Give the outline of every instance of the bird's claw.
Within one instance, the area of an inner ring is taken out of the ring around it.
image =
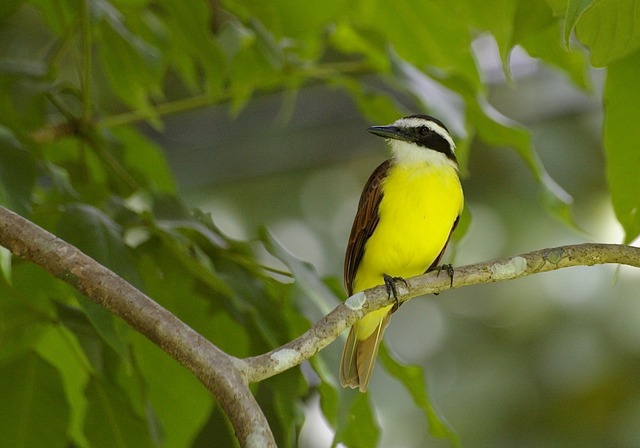
[[[437,267],[438,273],[438,277],[440,274],[442,270],[446,271],[450,279],[450,288],[452,288],[453,287],[454,271],[452,264],[444,264],[442,265]]]
[[[391,311],[392,313],[398,310],[401,304],[398,300],[398,293],[396,284],[399,282],[403,283],[406,289],[410,289],[409,288],[408,284],[404,278],[400,277],[393,277],[387,274],[383,274],[384,281],[388,294],[388,298],[392,298],[390,297],[393,296],[395,302]]]

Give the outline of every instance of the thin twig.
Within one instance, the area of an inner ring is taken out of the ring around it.
[[[539,250],[520,255],[465,266],[455,269],[452,284],[448,275],[441,274],[435,271],[419,276],[407,279],[408,289],[399,283],[398,300],[401,304],[420,295],[437,293],[453,288],[515,279],[534,274],[575,266],[587,266],[612,263],[640,267],[640,248],[626,245],[586,243]],[[258,382],[294,367],[312,356],[335,340],[342,331],[352,325],[367,313],[394,303],[394,299],[389,298],[385,286],[379,286],[356,294],[340,305],[314,325],[304,334],[292,341],[267,353],[245,359],[246,376],[250,382]]]

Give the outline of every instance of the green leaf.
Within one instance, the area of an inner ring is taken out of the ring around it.
[[[421,68],[432,65],[450,76],[457,76],[464,81],[466,85],[480,88],[480,80],[471,50],[471,37],[464,21],[451,19],[457,10],[451,3],[403,0],[394,1],[392,9],[384,0],[375,0],[367,2],[360,2],[357,6],[350,9],[350,18],[359,29],[371,30],[384,38],[402,58]]]
[[[422,409],[425,415],[430,435],[436,438],[446,439],[451,442],[452,446],[456,447],[460,446],[458,438],[456,434],[448,425],[438,413],[436,409],[431,402],[428,393],[428,388],[426,382],[426,376],[423,369],[417,366],[404,366],[397,363],[389,354],[384,344],[380,346],[379,357],[388,373],[402,383],[413,399],[415,404]]]
[[[565,17],[567,10],[569,0],[547,0],[548,5],[550,6],[553,12],[554,17]]]
[[[590,49],[591,64],[597,67],[603,67],[636,51],[640,46],[640,28],[637,23],[638,17],[638,5],[636,0],[601,0],[593,3],[582,13],[576,25],[576,34],[579,40]]]
[[[232,113],[237,114],[247,103],[256,89],[279,85],[283,80],[279,73],[283,66],[281,50],[274,50],[277,46],[269,32],[256,25],[253,29],[235,24],[234,26],[229,25],[223,28],[220,38],[226,51],[233,53],[226,55],[229,59],[229,70]]]
[[[40,79],[46,77],[48,68],[47,68],[46,64],[28,61],[24,61],[2,60],[0,63],[0,74],[4,76],[23,77],[26,79],[31,78]]]
[[[91,3],[93,16],[99,25],[97,28],[99,32],[96,41],[98,48],[98,55],[102,68],[108,79],[112,90],[124,104],[144,112],[157,125],[158,121],[154,121],[155,114],[148,99],[151,94],[160,92],[160,82],[163,74],[162,55],[157,48],[151,45],[140,37],[132,33],[125,23],[125,19],[121,12],[106,1],[102,0]]]
[[[102,203],[112,194],[108,168],[106,164],[97,156],[96,152],[79,145],[76,139],[69,137],[64,137],[38,147],[45,161],[44,166],[45,174],[49,176],[51,183],[48,188],[50,195],[49,200],[64,203],[81,200],[88,203]]]
[[[564,27],[564,40],[566,45],[569,46],[571,34],[577,22],[584,11],[591,5],[593,0],[568,0],[568,3],[566,7],[566,15]]]
[[[32,264],[20,263],[13,267],[12,284],[0,279],[0,361],[32,349],[43,336],[44,332],[56,317],[55,310],[49,298],[49,294],[59,294],[64,297],[66,285],[60,282],[39,267]]]
[[[395,74],[399,80],[399,84],[418,100],[424,107],[444,122],[449,130],[460,139],[465,139],[466,135],[464,111],[465,107],[463,98],[456,92],[446,87],[424,73],[411,64],[398,57],[394,52],[390,51],[389,57]]]
[[[342,399],[340,405],[338,419],[338,425],[335,429],[335,434],[332,447],[334,447],[341,442],[350,448],[369,448],[377,446],[379,438],[380,430],[367,394],[363,394],[352,390],[344,390],[342,393]]]
[[[149,427],[143,418],[136,413],[129,398],[120,387],[109,381],[103,381],[94,375],[87,384],[86,395],[88,401],[84,429],[88,441],[92,448],[127,448],[132,447],[143,448],[156,446],[151,439]]]
[[[74,334],[62,325],[48,326],[46,332],[40,340],[36,348],[38,354],[49,363],[56,368],[62,378],[65,394],[71,411],[70,420],[69,436],[73,441],[69,445],[80,446],[88,446],[82,428],[87,403],[84,391],[90,376],[91,367],[89,361],[83,352],[82,348]]]
[[[514,19],[518,5],[518,1],[514,0],[498,0],[484,1],[468,0],[464,3],[467,11],[466,19],[468,20],[469,24],[483,31],[489,31],[495,40],[498,47],[503,65],[503,70],[508,74],[508,57],[513,45]]]
[[[124,163],[127,169],[140,184],[147,186],[152,190],[167,193],[175,193],[176,188],[173,176],[170,170],[165,157],[160,148],[152,141],[148,139],[140,132],[132,127],[119,127],[112,131],[124,146]]]
[[[45,327],[43,324],[48,320],[46,315],[35,312],[23,298],[10,286],[2,282],[0,285],[0,295],[2,298],[0,301],[0,362],[5,359],[30,350],[42,336]]]
[[[41,447],[62,448],[69,446],[67,431],[69,423],[69,410],[58,371],[36,354],[32,352],[14,359],[9,363],[0,365],[0,394],[2,401],[0,408],[0,434],[2,434],[2,445],[9,447],[37,448]]]
[[[85,355],[91,364],[95,373],[101,375],[107,375],[106,368],[106,361],[116,359],[108,350],[107,345],[114,351],[125,364],[129,364],[129,349],[128,340],[124,337],[127,329],[123,327],[124,323],[115,323],[115,317],[105,309],[80,296],[79,301],[85,305],[82,310],[70,306],[58,305],[59,320],[74,334],[83,350]]]
[[[605,110],[604,125],[604,143],[606,159],[606,173],[614,209],[618,220],[624,228],[625,234],[624,243],[629,243],[640,234],[640,153],[637,146],[640,141],[640,128],[637,122],[637,112],[640,101],[640,90],[636,87],[640,78],[640,52],[635,53],[613,63],[609,66],[604,93]]]
[[[329,41],[333,47],[346,54],[356,54],[364,56],[368,62],[373,67],[378,71],[385,72],[389,70],[389,63],[383,43],[375,40],[369,35],[356,29],[349,24],[342,22],[335,26],[329,35]]]
[[[212,443],[215,439],[216,444],[221,447],[230,448],[240,448],[240,444],[230,423],[227,417],[219,406],[215,406],[212,411],[207,422],[201,429],[197,437],[192,443],[191,448],[211,448]]]
[[[200,326],[195,327],[201,334],[214,343],[225,352],[238,357],[251,356],[250,344],[251,339],[255,337],[247,327],[241,322],[234,318],[232,314],[219,312],[211,316]],[[197,323],[196,319],[189,319],[190,326],[192,322]],[[198,312],[198,309],[194,309],[191,314]],[[228,336],[233,334],[233,338]]]
[[[236,298],[233,290],[228,283],[215,270],[211,263],[206,261],[206,257],[198,259],[192,252],[194,246],[191,240],[178,232],[185,229],[189,229],[198,224],[188,220],[163,220],[156,222],[157,226],[154,230],[154,234],[160,238],[168,252],[168,259],[173,263],[177,263],[181,264],[187,273],[194,278],[203,282],[210,290],[219,295],[232,300]]]
[[[125,363],[129,363],[129,343],[127,337],[131,329],[123,321],[116,317],[104,307],[97,304],[84,296],[78,295],[78,300],[84,312],[97,332],[101,337],[118,355]]]
[[[145,392],[150,404],[161,423],[164,433],[164,446],[171,447],[189,447],[211,412],[213,404],[213,400],[211,395],[191,372],[141,335],[136,333],[132,342],[136,365],[139,372],[145,379]]]
[[[296,0],[274,0],[266,2],[259,0],[227,0],[223,2],[227,8],[247,21],[255,17],[279,37],[291,37],[300,39],[315,38],[323,31],[326,26],[338,17],[343,17],[349,4],[348,0],[328,0],[321,2],[303,2]]]
[[[340,394],[347,392],[338,389],[338,381],[333,368],[329,367],[325,361],[326,356],[325,351],[321,351],[308,360],[321,381],[317,388],[320,398],[320,406],[324,416],[327,421],[332,427],[336,427],[340,403]]]
[[[516,12],[513,24],[513,33],[511,45],[514,46],[532,34],[536,34],[541,30],[546,28],[557,20],[553,17],[553,12],[551,8],[545,0],[520,0],[517,4]]]
[[[287,448],[296,448],[296,439],[304,420],[302,396],[306,393],[307,385],[302,375],[299,366],[265,380],[259,384],[256,398],[269,423],[278,447]]]
[[[532,1],[526,0],[499,0],[480,2],[469,0],[466,6],[469,12],[467,19],[481,29],[490,31],[498,46],[505,73],[508,73],[509,54],[515,45],[522,44],[531,56],[540,58],[568,72],[576,84],[584,88],[588,85],[584,63],[584,58],[581,53],[575,51],[571,52],[561,46],[559,38],[560,34],[560,22],[555,18],[559,15],[557,9],[561,7],[563,15],[567,6],[563,3],[539,0]]]
[[[7,249],[3,247],[0,247],[0,274],[4,279],[7,283],[11,283],[12,259],[12,253]]]
[[[484,2],[469,0],[466,6],[469,12],[467,20],[481,29],[489,31],[497,43],[505,76],[510,77],[509,55],[513,48],[523,40],[534,34],[554,21],[553,12],[548,3],[543,0],[496,0]]]
[[[5,0],[0,3],[0,20],[6,20],[16,12],[21,6],[24,0]]]
[[[280,4],[275,11],[276,17],[280,16],[283,23],[283,34],[287,36],[299,37],[305,39],[314,39],[328,28],[338,18],[344,17],[351,3],[347,0],[328,0],[320,2],[301,2],[297,0],[280,0]],[[257,0],[256,3],[263,4],[272,2],[264,2]]]
[[[297,83],[295,77],[284,78],[280,75],[292,61],[288,59],[287,45],[285,40],[278,40],[271,31],[259,21],[253,18],[246,27],[242,27],[238,24],[228,25],[224,30],[225,34],[221,35],[221,42],[224,38],[227,47],[226,51],[231,62],[230,66],[231,70],[230,75],[234,94],[239,94],[238,99],[242,104],[248,97],[242,97],[249,94],[258,87],[264,88],[282,83],[288,83],[291,87],[295,87]],[[246,70],[251,62],[255,64],[252,69]],[[240,108],[234,107],[234,113],[238,112]]]
[[[469,119],[477,125],[476,129],[481,139],[492,146],[501,147],[510,147],[516,151],[529,167],[532,173],[541,186],[544,205],[553,215],[569,225],[575,226],[571,213],[572,197],[556,183],[546,171],[537,154],[533,149],[530,133],[518,124],[500,114],[483,98],[479,99],[467,102],[467,111]]]
[[[256,277],[254,273],[246,270],[236,265],[230,263],[221,267],[221,271],[224,271],[224,277],[234,289],[237,297],[244,301],[250,308],[244,312],[245,325],[251,341],[251,349],[254,353],[273,349],[287,342],[298,335],[299,323],[291,320],[290,306],[291,308],[290,288],[267,278]]]
[[[260,232],[260,237],[266,248],[270,253],[287,265],[296,281],[295,285],[298,291],[302,293],[305,300],[298,304],[311,320],[316,321],[330,312],[333,307],[337,306],[339,300],[329,288],[324,283],[313,266],[298,259],[287,250],[265,229],[261,227]],[[309,305],[313,305],[312,309]]]
[[[565,71],[576,85],[585,90],[591,89],[591,82],[588,73],[586,59],[582,51],[575,50],[571,50],[561,44],[560,37],[561,30],[559,22],[555,22],[550,25],[521,39],[520,43],[530,56],[538,58]]]
[[[135,285],[139,285],[140,281],[134,266],[131,252],[124,242],[121,227],[108,216],[96,208],[85,204],[73,204],[66,207],[57,226],[57,236],[78,248],[83,252]]]
[[[28,216],[31,209],[31,194],[36,181],[37,169],[36,162],[27,151],[22,148],[22,146],[12,131],[5,127],[0,125],[0,202],[5,204],[21,215]]]
[[[295,336],[300,324],[300,318],[292,319],[291,287],[265,276],[263,268],[258,265],[248,243],[224,241],[215,228],[208,223],[205,215],[200,214],[196,219],[163,220],[157,222],[158,227],[155,232],[173,256],[163,257],[164,261],[155,261],[163,265],[175,265],[176,261],[197,281],[198,293],[202,292],[209,303],[209,310],[213,313],[224,312],[231,313],[239,326],[235,328],[232,322],[228,324],[229,329],[235,331],[242,327],[240,334],[248,336],[251,353],[268,350],[283,344]],[[245,338],[239,337],[236,344],[231,344],[235,350],[246,350]],[[174,276],[168,272],[173,268],[168,266],[164,270],[168,279]],[[225,335],[216,329],[215,336],[222,336],[224,341]],[[221,244],[228,247],[223,251]]]
[[[24,263],[15,263],[13,266],[13,278],[12,276],[14,290],[10,293],[26,308],[30,309],[32,313],[40,315],[41,319],[51,321],[55,320],[56,316],[55,306],[51,299],[52,296],[62,300],[73,295],[74,291],[71,287],[57,279],[37,265]]]
[[[99,210],[93,207],[83,204],[69,205],[64,211],[58,223],[58,236],[76,247],[103,265],[124,278],[134,285],[141,285],[129,248],[123,242],[120,226]],[[101,336],[123,360],[128,360],[129,355],[128,344],[125,338],[129,328],[124,323],[103,307],[93,302],[84,296],[78,295],[78,302],[95,328]]]
[[[369,86],[359,80],[344,77],[336,80],[336,84],[346,89],[355,100],[358,107],[362,114],[372,123],[391,123],[401,116],[406,115],[405,110],[392,95],[378,88]]]
[[[165,43],[166,45],[165,56],[168,62],[176,69],[186,83],[193,91],[197,90],[201,77],[198,71],[200,65],[206,74],[203,80],[207,83],[208,92],[214,98],[222,94],[224,84],[227,78],[224,55],[220,46],[213,36],[211,24],[214,20],[211,5],[201,1],[187,2],[168,0],[158,1],[158,7],[163,13],[161,20],[166,29]]]
[[[58,36],[64,35],[72,24],[78,23],[78,16],[81,9],[76,0],[61,0],[53,2],[49,0],[29,0],[29,4],[33,5],[38,9],[48,25]]]
[[[248,329],[230,315],[231,311],[223,310],[225,306],[232,308],[234,304],[228,299],[234,297],[220,296],[214,291],[208,288],[209,283],[204,283],[181,263],[177,262],[173,252],[163,245],[158,245],[152,248],[146,248],[144,256],[140,258],[139,269],[147,286],[146,293],[156,301],[186,322],[189,326],[215,344],[222,350],[233,355],[242,357],[250,355]],[[205,282],[212,274],[207,273],[204,278]],[[230,338],[231,333],[234,337]]]

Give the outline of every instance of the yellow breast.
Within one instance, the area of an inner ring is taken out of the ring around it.
[[[408,278],[425,272],[435,260],[447,242],[453,224],[463,208],[463,195],[457,171],[448,163],[434,166],[426,163],[394,164],[390,169],[382,185],[383,197],[378,211],[380,220],[372,235],[366,243],[363,256],[354,279],[354,292],[383,284],[383,274]]]

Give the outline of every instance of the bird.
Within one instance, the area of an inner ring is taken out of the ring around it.
[[[405,278],[416,276],[437,268],[451,236],[457,225],[464,206],[464,198],[455,151],[456,147],[447,127],[436,118],[421,113],[400,118],[390,125],[368,127],[369,132],[386,140],[391,150],[391,158],[381,163],[368,178],[361,195],[347,245],[344,266],[344,283],[348,296],[379,285],[386,285],[389,297],[394,296],[396,303],[367,314],[351,327],[341,358],[339,373],[340,384],[344,387],[358,388],[360,392],[366,392],[370,381],[381,341],[391,315],[398,307],[396,285],[400,281],[406,284]]]

